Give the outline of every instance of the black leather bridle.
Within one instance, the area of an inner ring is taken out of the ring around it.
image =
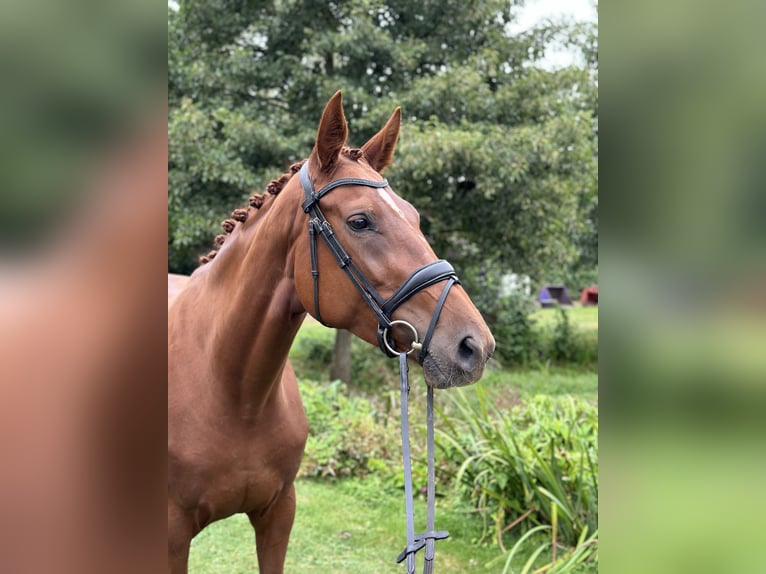
[[[364,276],[340,243],[319,205],[319,201],[332,190],[340,186],[351,185],[381,189],[388,186],[387,180],[375,181],[356,178],[342,178],[334,180],[315,192],[306,161],[300,169],[300,180],[305,198],[302,207],[309,218],[310,254],[313,282],[313,293],[315,317],[322,323],[319,306],[319,274],[316,242],[317,234],[322,238],[339,265],[344,271],[378,319],[378,345],[386,355],[392,357],[399,355],[402,422],[401,422],[405,491],[407,545],[397,558],[397,562],[407,561],[407,574],[415,574],[415,554],[425,547],[424,574],[433,573],[434,541],[449,537],[448,532],[434,530],[435,486],[433,410],[433,387],[427,385],[427,447],[428,469],[427,500],[427,527],[424,533],[414,534],[414,511],[408,417],[408,401],[409,389],[407,355],[414,350],[419,350],[418,361],[421,365],[427,355],[430,342],[446,299],[452,286],[459,281],[452,265],[444,260],[438,260],[427,264],[413,271],[388,299],[384,299]],[[439,282],[445,282],[424,338],[420,343],[416,328],[404,320],[393,320],[392,315],[399,306],[422,290]],[[395,324],[410,328],[414,339],[409,350],[397,351],[391,332]]]
[[[320,207],[319,202],[324,196],[337,187],[349,185],[362,186],[381,189],[388,186],[387,180],[375,181],[356,178],[342,178],[331,181],[319,190],[315,192],[308,170],[308,161],[300,169],[300,179],[305,198],[301,208],[309,217],[310,253],[313,281],[315,317],[322,322],[319,306],[319,273],[316,246],[317,235],[322,238],[340,266],[348,276],[378,319],[378,346],[387,355],[394,358],[398,353],[391,337],[391,328],[396,324],[408,325],[415,335],[415,348],[419,350],[418,359],[421,365],[427,354],[430,342],[443,306],[450,289],[459,280],[451,264],[444,260],[437,260],[416,269],[388,299],[384,299],[364,276],[340,243]],[[423,289],[442,281],[446,281],[422,344],[418,342],[416,330],[408,322],[391,320],[393,313],[402,304]]]

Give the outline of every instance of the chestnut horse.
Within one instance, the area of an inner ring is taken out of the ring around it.
[[[345,329],[375,345],[379,320],[322,242],[316,247],[315,258],[322,276],[315,290],[307,218],[301,207],[304,196],[297,172],[307,161],[307,178],[318,188],[341,177],[367,181],[367,185],[346,183],[322,199],[322,209],[335,234],[372,287],[387,297],[415,270],[437,260],[420,229],[417,211],[381,182],[380,172],[390,164],[399,133],[401,114],[398,107],[384,127],[359,150],[346,148],[347,128],[340,91],[328,101],[320,121],[315,146],[309,158],[269,185],[269,194],[253,196],[248,210],[236,210],[223,226],[229,235],[216,238],[219,250],[211,252],[188,280],[177,276],[169,278],[168,343],[168,516],[169,570],[174,573],[186,572],[191,539],[209,523],[237,513],[246,513],[254,527],[259,568],[262,574],[281,574],[295,511],[294,480],[302,458],[308,427],[295,376],[286,357],[307,311],[313,314],[321,302],[321,321],[330,326]],[[426,383],[437,388],[465,385],[479,380],[495,343],[483,319],[459,284],[455,286],[444,304],[423,365]],[[440,285],[430,285],[397,307],[393,317],[405,319],[421,334],[427,331],[441,292]],[[396,331],[392,332],[394,345],[407,345],[408,330]]]

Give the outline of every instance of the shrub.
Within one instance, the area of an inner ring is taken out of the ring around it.
[[[598,360],[598,336],[596,331],[587,332],[572,328],[568,314],[564,309],[559,307],[557,311],[557,320],[552,330],[542,338],[542,354],[550,361],[560,365],[573,364],[584,366],[591,366],[596,364]]]
[[[496,358],[507,367],[522,366],[527,367],[548,363],[592,367],[597,361],[597,332],[581,331],[571,327],[567,311],[559,307],[557,321],[553,328],[538,325],[534,315],[538,309],[532,297],[527,296],[520,290],[511,290],[503,286],[503,276],[497,270],[483,267],[478,271],[469,269],[465,282],[475,304],[487,322],[496,340]]]
[[[398,361],[385,356],[376,348],[356,337],[352,338],[351,366],[353,387],[376,393],[380,389],[398,390]],[[297,338],[290,353],[290,357],[296,371],[301,377],[316,380],[328,380],[335,342],[334,330],[323,328],[309,331]]]
[[[334,331],[327,329],[315,329],[297,338],[290,352],[290,358],[296,372],[302,378],[320,379],[326,377],[331,363],[334,343]]]
[[[352,341],[352,380],[355,388],[360,388],[373,393],[386,389],[396,391],[399,387],[399,373],[398,360],[386,356],[376,347],[372,347],[366,342],[354,337]]]
[[[539,333],[535,329],[535,322],[531,316],[534,306],[530,299],[522,295],[511,295],[499,298],[491,323],[491,328],[497,343],[496,354],[500,360],[509,365],[529,365],[541,360]]]
[[[556,323],[552,326],[539,326],[533,317],[536,308],[530,299],[522,296],[513,295],[501,298],[496,305],[495,314],[491,319],[490,326],[497,344],[496,356],[506,367],[521,366],[534,366],[546,363],[567,366],[593,367],[598,362],[598,330],[582,330],[572,326],[569,318],[568,311],[560,307],[556,311]]]
[[[494,535],[501,545],[503,534],[516,527],[523,533],[537,526],[551,526],[557,513],[556,528],[559,542],[576,548],[584,533],[594,533],[597,528],[597,426],[597,409],[585,401],[568,397],[562,400],[540,395],[504,414],[488,402],[482,387],[477,387],[472,401],[466,391],[450,393],[452,408],[449,413],[440,410],[442,424],[438,433],[438,444],[448,462],[448,469],[453,476],[457,492],[474,503],[485,520],[485,539]]]
[[[383,421],[371,402],[361,397],[351,397],[347,395],[345,385],[339,381],[323,384],[300,380],[299,385],[309,423],[309,432],[301,472],[303,476],[320,477],[359,477],[367,475],[371,471],[390,466],[387,461],[395,457],[398,449],[397,435]]]

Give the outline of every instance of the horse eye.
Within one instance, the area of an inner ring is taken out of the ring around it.
[[[363,216],[355,215],[348,220],[347,223],[353,230],[359,231],[367,229],[370,227],[370,223],[368,219]]]

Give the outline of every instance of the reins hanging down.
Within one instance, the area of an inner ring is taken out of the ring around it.
[[[407,545],[397,558],[397,564],[407,559],[407,574],[415,574],[415,557],[417,552],[425,547],[424,574],[432,574],[435,551],[435,541],[449,537],[448,531],[434,531],[435,515],[435,465],[433,415],[433,390],[432,386],[427,386],[427,454],[428,464],[427,487],[427,517],[426,532],[419,534],[415,534],[414,523],[414,506],[412,482],[411,457],[409,439],[408,403],[409,388],[407,356],[406,351],[399,354],[400,366],[401,414],[402,445],[404,472]]]
[[[401,403],[401,427],[404,473],[407,545],[397,559],[397,563],[407,560],[407,574],[415,574],[415,556],[418,551],[425,547],[424,574],[432,574],[436,540],[448,538],[448,532],[435,530],[435,459],[433,416],[433,388],[427,385],[427,450],[428,466],[427,499],[427,524],[425,533],[415,534],[414,521],[414,507],[409,434],[408,402],[409,390],[407,355],[418,349],[418,361],[421,365],[427,356],[429,346],[444,304],[452,286],[460,282],[451,264],[444,260],[437,260],[416,269],[388,299],[384,299],[364,276],[340,243],[319,206],[320,199],[335,188],[345,185],[353,185],[384,189],[388,184],[387,180],[375,181],[356,178],[340,178],[315,191],[308,170],[308,161],[300,169],[300,179],[305,198],[302,208],[309,218],[310,254],[313,282],[314,308],[316,318],[322,323],[319,305],[319,276],[316,236],[320,235],[332,254],[378,319],[378,345],[385,354],[391,357],[399,356]],[[392,315],[398,307],[417,293],[439,282],[445,282],[422,343],[414,326],[403,320],[393,320]],[[391,332],[396,324],[411,330],[413,340],[408,351],[397,351]]]

